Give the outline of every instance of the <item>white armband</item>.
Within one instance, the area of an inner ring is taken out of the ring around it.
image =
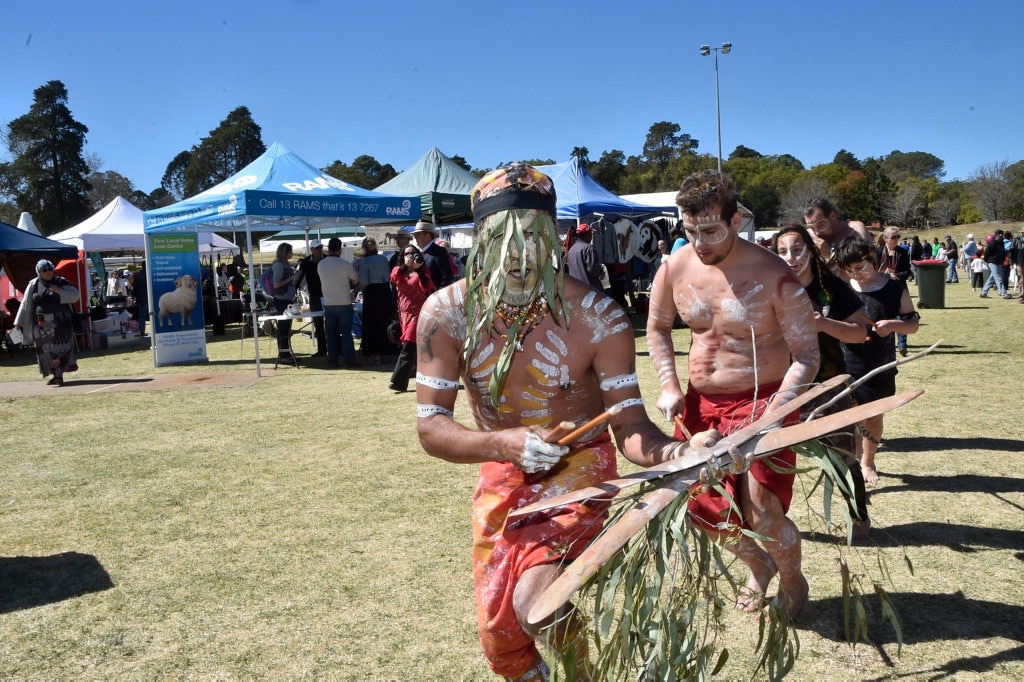
[[[636,373],[626,374],[606,379],[600,383],[600,389],[603,391],[622,388],[628,386],[638,386],[638,378]]]
[[[442,378],[426,376],[418,372],[417,371],[415,383],[439,390],[457,389],[459,385],[457,381],[451,381]]]
[[[644,402],[642,398],[629,398],[618,403],[610,408],[611,409],[619,408],[619,410],[624,409],[630,407],[639,406],[643,406]]]
[[[418,418],[425,418],[436,414],[440,414],[452,418],[453,416],[453,411],[438,405],[433,405],[417,404],[417,414]]]

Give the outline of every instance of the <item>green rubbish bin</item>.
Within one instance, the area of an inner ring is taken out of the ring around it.
[[[918,303],[919,308],[926,308],[939,309],[944,308],[945,296],[945,273],[948,266],[943,260],[928,259],[916,261],[912,263],[917,267]]]

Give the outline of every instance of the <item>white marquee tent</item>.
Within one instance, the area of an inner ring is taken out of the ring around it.
[[[93,252],[109,252],[132,251],[144,252],[145,246],[143,211],[130,202],[119,196],[95,214],[78,225],[51,236],[50,239],[77,247],[80,251]],[[206,233],[200,239],[200,253],[204,255],[232,255],[240,252],[240,248],[218,234]]]

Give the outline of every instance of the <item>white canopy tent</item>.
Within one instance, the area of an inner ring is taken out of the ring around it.
[[[123,198],[119,196],[95,214],[81,223],[49,237],[53,240],[74,246],[81,251],[107,253],[112,252],[131,251],[144,252],[145,248],[144,223],[142,210]],[[240,248],[228,240],[214,233],[203,234],[200,240],[200,254],[205,255],[233,255],[240,252]]]
[[[18,222],[17,227],[22,230],[38,236],[42,236],[41,232],[38,229],[30,213],[26,212],[22,212]]]

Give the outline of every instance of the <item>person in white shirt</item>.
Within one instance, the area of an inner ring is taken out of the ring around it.
[[[345,369],[357,366],[353,332],[354,309],[352,297],[353,288],[359,286],[359,278],[352,263],[341,257],[342,245],[341,240],[335,237],[328,241],[328,256],[317,263],[317,274],[319,275],[323,296],[328,368],[335,369],[339,367],[339,336],[340,342],[341,359]]]

